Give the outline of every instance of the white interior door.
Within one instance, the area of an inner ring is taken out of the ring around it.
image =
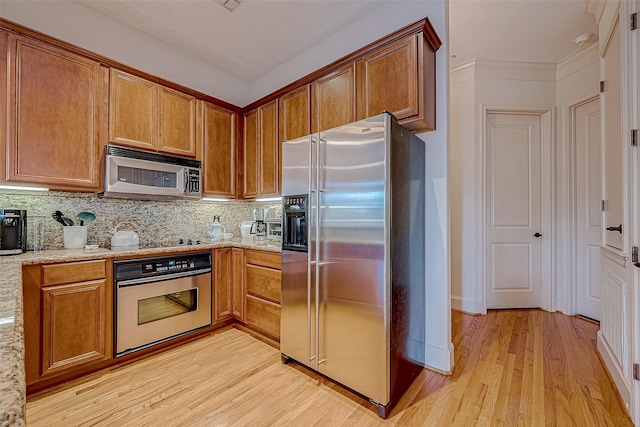
[[[542,306],[541,278],[542,272],[541,264],[543,231],[541,227],[541,120],[539,115],[493,113],[486,116],[487,201],[487,267],[487,308],[521,308]]]
[[[600,321],[601,272],[600,263],[601,224],[602,166],[602,157],[601,130],[599,102],[597,98],[578,106],[574,110],[574,142],[576,157],[576,305],[575,313]]]
[[[607,230],[618,226],[622,227],[623,217],[623,177],[621,119],[621,87],[620,82],[621,78],[620,67],[620,30],[617,23],[604,54],[603,68],[604,82],[604,90],[601,94],[603,109],[606,113],[603,118],[603,154],[604,197],[606,205],[603,215],[604,242],[611,247],[622,250],[623,237],[622,232],[614,230]]]

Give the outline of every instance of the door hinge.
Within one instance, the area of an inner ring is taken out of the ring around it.
[[[637,13],[632,13],[630,17],[630,28],[632,31],[637,29]]]
[[[637,246],[633,246],[632,249],[632,263],[636,264],[637,262],[638,264],[638,248]]]
[[[607,204],[606,200],[601,200],[601,211],[604,212],[606,211]]]
[[[636,129],[632,129],[631,132],[631,146],[637,146],[638,144],[637,138],[638,130]]]
[[[636,363],[634,363],[633,366],[633,378],[636,380],[640,380],[640,364]]]
[[[605,81],[600,81],[600,93],[606,92],[605,91]]]

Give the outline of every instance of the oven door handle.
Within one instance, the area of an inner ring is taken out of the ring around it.
[[[210,268],[206,268],[204,269],[196,270],[185,272],[180,272],[150,277],[140,278],[121,281],[116,282],[118,288],[137,285],[145,284],[154,282],[165,281],[173,279],[181,278],[204,274],[211,273],[212,269]]]

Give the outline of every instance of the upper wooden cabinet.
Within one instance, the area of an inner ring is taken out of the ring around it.
[[[204,101],[199,101],[199,111],[197,124],[199,124],[198,135],[202,140],[201,144],[203,152],[202,158],[203,164],[203,194],[223,196],[235,199],[236,195],[235,183],[236,179],[236,146],[238,123],[238,114],[234,112]]]
[[[263,195],[270,195],[279,193],[279,158],[280,154],[278,134],[278,103],[276,99],[245,114],[244,137],[244,190],[243,195],[248,198]]]
[[[418,78],[417,51],[417,39],[415,35],[411,35],[368,55],[357,62],[358,70],[358,119],[362,119],[380,114],[386,110],[395,115],[398,120],[417,115],[419,110],[418,101],[419,87],[421,83]]]
[[[6,179],[6,170],[7,165],[6,160],[6,124],[8,96],[7,90],[0,90],[0,182],[4,182]],[[7,88],[7,54],[8,34],[6,31],[0,30],[0,88]]]
[[[91,190],[100,188],[99,162],[101,150],[106,140],[106,129],[108,81],[108,71],[97,62],[56,47],[25,37],[9,34],[6,39],[8,43],[9,72],[6,78],[9,95],[7,129],[7,151],[5,180],[41,184],[57,189],[80,190]],[[3,73],[0,79],[6,79]]]
[[[314,81],[312,88],[313,96],[313,113],[312,128],[314,133],[322,131],[346,124],[350,123],[356,120],[356,71],[355,64],[350,64]]]
[[[109,139],[112,143],[136,148],[191,157],[197,157],[199,153],[196,147],[196,99],[192,96],[116,69],[111,69],[111,75],[109,129]]]
[[[442,43],[426,18],[397,31],[358,50],[264,98],[267,101],[279,96],[281,140],[290,140],[306,134],[322,131],[380,114],[385,111],[392,113],[407,129],[418,132],[435,130],[436,83],[435,76],[435,53]],[[311,88],[310,104],[307,102],[309,84]],[[248,107],[253,110],[258,107],[254,104]]]
[[[307,135],[311,133],[311,89],[309,84],[288,93],[282,96],[279,101],[280,115],[279,113],[280,138],[280,142],[287,140],[292,140]]]
[[[196,146],[196,98],[190,95],[162,86],[158,85],[159,97],[159,130],[158,151],[179,155],[197,157],[198,152]]]

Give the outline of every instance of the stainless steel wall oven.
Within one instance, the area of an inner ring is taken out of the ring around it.
[[[116,340],[116,356],[121,356],[187,334],[204,327],[211,325],[212,271],[211,252],[202,252],[114,261]]]

